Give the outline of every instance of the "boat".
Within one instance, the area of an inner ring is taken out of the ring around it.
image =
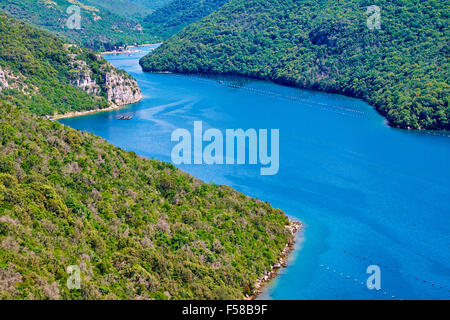
[[[118,120],[130,120],[134,117],[131,115],[120,115],[115,118]]]

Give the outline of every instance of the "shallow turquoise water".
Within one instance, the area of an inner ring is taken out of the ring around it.
[[[351,98],[284,87],[267,82],[238,78],[222,78],[223,82],[207,77],[143,73],[137,61],[142,53],[131,57],[127,55],[112,55],[105,57],[115,65],[126,70],[137,79],[145,97],[143,101],[121,110],[62,120],[67,125],[99,135],[116,145],[144,156],[169,161],[172,148],[175,144],[170,141],[172,130],[184,127],[192,132],[194,120],[202,120],[205,128],[232,129],[280,129],[280,172],[273,176],[260,176],[259,165],[212,166],[204,165],[181,165],[182,169],[206,181],[230,185],[245,193],[267,201],[306,224],[297,244],[298,249],[291,258],[289,265],[267,289],[262,298],[285,299],[450,299],[450,230],[449,226],[450,202],[450,133],[410,132],[389,128],[382,117],[364,102]],[[373,263],[381,267],[381,291],[369,290],[366,286],[366,268]],[[134,118],[128,122],[115,120],[118,114],[133,114]]]

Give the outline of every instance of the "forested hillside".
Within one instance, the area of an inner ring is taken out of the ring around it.
[[[123,151],[90,134],[76,131],[58,123],[32,116],[29,112],[1,102],[0,135],[0,299],[194,299],[243,298],[245,294],[249,294],[258,276],[268,271],[292,236],[285,227],[289,221],[281,211],[273,209],[269,204],[250,198],[227,187],[205,184],[168,164],[140,158],[136,154]],[[69,276],[66,272],[68,265],[79,265],[81,270],[81,290],[69,290],[65,284]]]
[[[108,106],[106,94],[89,94],[71,83],[70,74],[79,75],[79,69],[72,64],[86,64],[99,82],[104,68],[113,68],[92,52],[65,44],[53,36],[0,14],[0,21],[0,208],[0,299],[239,299],[251,293],[258,277],[269,271],[293,236],[286,226],[290,223],[286,215],[268,204],[246,196],[228,187],[206,184],[166,163],[144,159],[131,152],[126,152],[89,133],[78,131],[44,118],[39,114]],[[81,288],[70,290],[66,284],[69,277],[66,269],[71,265],[79,266],[81,273]]]
[[[11,101],[38,114],[50,115],[67,113],[73,111],[80,111],[106,108],[113,103],[120,105],[135,102],[140,99],[141,93],[136,81],[123,71],[117,69],[105,60],[87,49],[83,49],[77,46],[66,44],[54,36],[18,21],[0,12],[0,99]]]
[[[449,2],[434,0],[414,0],[378,1],[356,0],[340,1],[296,0],[232,0],[217,11],[183,30],[141,61],[145,71],[171,70],[176,72],[232,74],[273,80],[285,84],[312,89],[338,93],[361,98],[373,105],[387,118],[392,126],[417,129],[450,129],[449,84]],[[368,27],[367,7],[375,4],[381,8],[381,29]]]
[[[230,0],[173,0],[172,2],[149,15],[144,20],[144,26],[152,33],[164,39],[165,39],[179,31],[186,26],[201,19],[214,11],[229,1]]]
[[[133,18],[133,12],[140,7],[134,5],[132,0],[116,0],[110,1],[88,0],[0,0],[0,10],[5,12],[14,17],[23,21],[45,29],[64,38],[65,41],[78,44],[95,50],[104,51],[110,50],[119,45],[131,45],[135,43],[149,43],[159,41],[158,37],[146,31],[141,24],[142,19]],[[81,16],[80,29],[70,29],[67,24],[68,19],[76,13],[75,11],[66,12],[68,8],[74,5],[79,6]],[[150,13],[151,9],[143,9],[145,13]],[[159,1],[161,6],[168,1]]]
[[[87,4],[93,5],[97,7],[102,7],[108,10],[117,15],[126,17],[134,19],[139,22],[144,18],[156,10],[168,4],[174,0],[81,0],[81,2],[85,2]]]

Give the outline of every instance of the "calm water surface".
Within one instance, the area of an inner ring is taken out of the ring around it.
[[[440,133],[410,132],[389,128],[371,106],[359,100],[341,96],[308,91],[276,85],[268,82],[239,78],[222,78],[223,82],[208,77],[142,73],[138,59],[150,48],[146,47],[143,52],[130,56],[126,54],[105,56],[115,66],[124,69],[137,79],[145,97],[141,102],[116,111],[62,120],[67,125],[99,135],[115,145],[148,157],[171,162],[170,152],[174,144],[170,140],[172,131],[177,128],[186,128],[192,132],[194,120],[202,120],[205,128],[231,129],[244,128],[280,129],[280,171],[275,176],[260,176],[260,165],[216,166],[185,165],[179,167],[205,181],[230,185],[242,192],[269,202],[306,224],[297,244],[298,249],[291,257],[289,265],[267,289],[261,298],[280,299],[450,299],[450,228],[449,224],[450,204],[450,134]],[[366,268],[373,263],[381,267],[381,291],[371,291],[366,288]],[[115,120],[119,114],[132,114],[134,118],[128,121]]]

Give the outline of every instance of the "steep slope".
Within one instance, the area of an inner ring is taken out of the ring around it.
[[[0,78],[0,98],[10,100],[29,109],[35,113],[48,115],[61,114],[73,111],[81,111],[106,108],[112,104],[121,105],[132,103],[141,99],[141,92],[135,80],[123,71],[117,69],[101,57],[87,50],[74,45],[69,45],[45,32],[36,29],[0,13]]]
[[[140,23],[134,19],[130,18],[125,15],[116,14],[97,4],[101,3],[113,5],[106,1],[68,0],[0,0],[0,10],[16,18],[44,29],[62,37],[65,41],[78,44],[91,49],[102,51],[107,51],[113,49],[115,45],[156,42],[159,39],[143,29]],[[66,10],[74,4],[80,8],[81,21],[80,19],[80,29],[69,28],[67,24],[68,20],[77,12]],[[124,7],[132,7],[131,0],[119,8],[123,12],[128,10],[123,10]]]
[[[144,26],[152,33],[164,39],[166,39],[188,25],[199,20],[208,15],[229,1],[230,0],[173,0],[172,2],[149,15],[144,20]]]
[[[367,7],[375,3],[366,0],[332,1],[304,0],[233,0],[211,15],[183,30],[141,61],[145,71],[171,70],[176,72],[234,74],[273,80],[284,84],[324,91],[340,93],[364,99],[376,107],[379,112],[386,116],[392,126],[419,129],[450,129],[449,86],[449,3],[436,0],[417,0],[375,1],[381,9],[381,29],[368,28],[367,20],[374,22],[372,13],[367,15]]]
[[[99,107],[107,104],[106,97],[95,97],[96,86],[84,87],[90,94],[71,84],[87,69],[99,78],[105,68],[113,68],[91,52],[67,45],[46,33],[27,26],[0,14],[0,89],[0,280],[0,299],[195,299],[242,298],[253,291],[257,278],[268,272],[293,238],[286,215],[268,204],[246,196],[228,187],[206,184],[166,163],[144,159],[131,152],[126,152],[89,133],[78,131],[30,112],[27,108],[37,113]],[[68,289],[68,266],[78,266],[81,278],[80,289]],[[100,95],[107,96],[106,82],[100,88]],[[121,75],[120,71],[109,71]]]
[[[140,158],[133,153],[125,152],[90,134],[78,132],[55,122],[42,119],[16,107],[0,103],[1,116],[0,121],[0,299],[147,299],[151,298],[198,299],[243,298],[244,293],[249,294],[258,276],[268,271],[292,237],[287,228],[288,219],[281,211],[273,209],[268,204],[245,196],[228,187],[205,184],[165,163]],[[68,265],[79,265],[82,274],[81,290],[70,290],[65,286],[69,276],[66,272]]]

